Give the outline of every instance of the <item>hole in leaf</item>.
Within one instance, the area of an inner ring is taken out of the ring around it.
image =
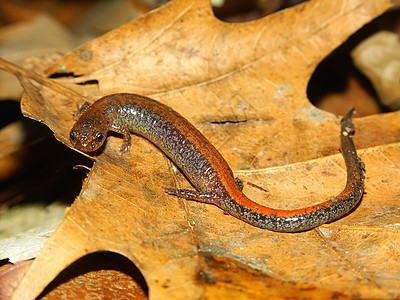
[[[99,81],[98,83],[98,80],[89,80],[82,82],[76,84],[81,85],[98,85]]]
[[[382,112],[385,109],[379,105],[378,97],[371,83],[354,65],[348,53],[343,53],[339,48],[321,62],[314,72],[310,80],[307,90],[307,95],[310,100],[316,107],[340,115],[345,115],[347,111],[354,107],[357,109],[357,114],[353,117],[359,117],[362,115],[369,115]]]
[[[121,295],[126,295],[128,299],[148,299],[148,287],[142,274],[136,266],[127,258],[117,253],[109,252],[97,252],[83,257],[72,264],[61,272],[46,288],[38,298],[45,296],[52,298],[57,298],[62,296],[65,299],[121,299]]]
[[[213,121],[209,123],[214,124],[227,124],[225,123],[231,124],[235,124],[244,123],[248,121],[246,120],[224,120],[222,121]]]
[[[353,117],[359,117],[369,115],[377,114],[390,110],[380,98],[369,78],[355,65],[351,56],[351,52],[363,41],[367,38],[382,30],[390,30],[397,22],[400,10],[396,12],[388,12],[366,25],[354,34],[320,63],[315,70],[309,82],[307,93],[309,99],[316,107],[339,115],[343,115],[352,108],[356,106],[357,114]]]
[[[64,73],[54,73],[49,76],[49,78],[55,79],[60,78],[78,78],[82,76],[83,75],[76,75],[72,72],[66,72]]]
[[[289,7],[294,6],[305,1],[303,0],[277,1],[241,0],[213,0],[212,5],[213,11],[215,16],[222,21],[235,23],[244,22],[255,20],[261,18],[278,11]]]

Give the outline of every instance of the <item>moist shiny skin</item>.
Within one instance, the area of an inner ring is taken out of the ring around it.
[[[146,97],[133,94],[113,94],[100,99],[91,105],[85,104],[77,115],[77,120],[70,133],[70,141],[75,148],[85,152],[90,152],[98,149],[104,142],[109,131],[114,131],[122,134],[124,139],[120,149],[122,153],[129,151],[130,143],[130,133],[141,135],[155,144],[182,170],[197,190],[188,190],[162,187],[166,193],[187,199],[216,205],[228,213],[252,225],[273,231],[286,232],[297,232],[307,230],[337,219],[351,211],[357,204],[363,195],[364,187],[364,165],[357,155],[352,139],[354,128],[351,117],[355,110],[350,111],[341,121],[341,147],[347,170],[347,180],[345,188],[339,195],[319,204],[296,210],[281,210],[269,208],[258,204],[245,196],[241,190],[241,184],[235,179],[229,166],[222,156],[208,140],[189,122],[171,108],[159,102]]]

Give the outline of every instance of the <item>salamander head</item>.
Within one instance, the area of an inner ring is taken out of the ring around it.
[[[102,146],[107,136],[109,129],[107,122],[105,122],[104,118],[90,118],[83,115],[74,125],[70,132],[70,141],[74,148],[84,152],[91,152],[96,150]]]

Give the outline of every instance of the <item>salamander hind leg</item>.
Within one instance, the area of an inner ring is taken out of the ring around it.
[[[240,190],[241,192],[243,189],[243,181],[240,179],[236,177],[235,180],[236,184]]]
[[[174,188],[162,187],[165,193],[189,200],[192,200],[204,203],[213,204],[217,204],[219,199],[216,194],[208,193],[202,193],[194,190],[184,189],[178,189]]]

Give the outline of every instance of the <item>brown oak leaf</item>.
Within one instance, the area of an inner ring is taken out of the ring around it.
[[[24,114],[43,122],[53,130],[57,139],[69,146],[68,135],[73,123],[73,112],[87,99],[92,102],[104,95],[123,92],[142,94],[172,106],[203,132],[227,160],[237,176],[244,181],[244,193],[259,203],[276,208],[292,209],[321,202],[341,191],[346,179],[344,163],[339,151],[339,116],[315,108],[306,97],[308,81],[319,62],[362,26],[385,11],[391,4],[385,0],[314,0],[252,22],[236,24],[225,23],[214,17],[209,0],[175,0],[78,48],[47,68],[45,76],[33,76],[29,73],[19,75],[26,91],[21,103]],[[399,295],[399,273],[395,266],[399,265],[398,197],[400,192],[396,179],[400,167],[399,112],[355,119],[356,133],[354,138],[359,154],[365,163],[367,192],[358,208],[348,216],[337,221],[306,232],[291,234],[276,233],[256,228],[225,214],[216,207],[175,198],[163,193],[161,186],[191,187],[160,149],[141,137],[133,136],[133,146],[129,155],[121,155],[118,149],[121,142],[120,136],[110,136],[104,148],[98,155],[81,192],[61,224],[37,257],[13,294],[13,299],[34,298],[63,270],[81,257],[99,251],[110,251],[124,255],[138,267],[146,281],[151,299],[248,298],[260,299],[278,296],[285,298],[324,297],[392,298]],[[57,79],[45,78],[58,73]]]

